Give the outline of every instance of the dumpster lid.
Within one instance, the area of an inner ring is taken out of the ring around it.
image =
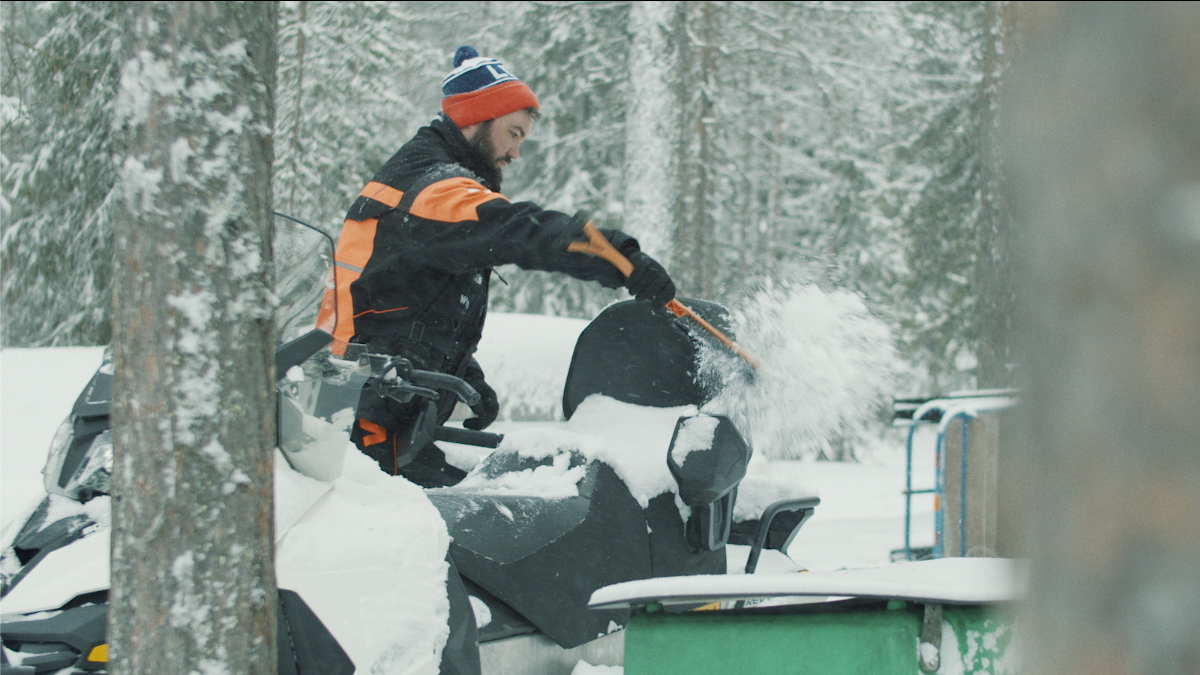
[[[601,609],[644,606],[653,603],[666,605],[708,603],[724,600],[802,597],[896,599],[930,603],[959,604],[993,604],[1011,602],[1020,598],[1025,585],[1026,561],[1002,558],[945,558],[934,560],[899,563],[881,567],[806,573],[738,575],[705,575],[649,579],[626,582],[605,587],[594,592],[589,603],[592,608]]]

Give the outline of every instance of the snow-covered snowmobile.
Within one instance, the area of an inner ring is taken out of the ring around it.
[[[347,441],[354,407],[363,388],[404,401],[454,395],[470,405],[477,394],[462,380],[412,369],[408,361],[366,354],[335,356],[326,348],[331,337],[315,331],[279,347],[276,359],[280,380],[276,511],[280,673],[422,672],[459,673],[569,673],[576,663],[619,664],[627,610],[595,611],[586,606],[593,591],[615,583],[661,576],[724,574],[730,569],[726,544],[743,546],[751,570],[765,548],[783,552],[818,503],[817,498],[794,499],[767,518],[738,511],[737,500],[751,454],[743,412],[725,398],[719,415],[705,407],[721,394],[722,377],[706,377],[698,365],[706,340],[645,303],[630,301],[609,306],[579,335],[563,394],[564,423],[554,428],[530,428],[499,435],[433,425],[433,414],[414,430],[414,448],[429,440],[495,447],[457,486],[422,490],[398,478],[386,477]],[[112,458],[109,425],[110,364],[105,363],[86,387],[53,443],[44,473],[47,495],[18,526],[5,533],[0,565],[4,675],[49,673],[71,668],[103,672],[107,663],[108,491]],[[382,598],[403,597],[406,583],[388,557],[396,546],[382,521],[338,520],[344,506],[376,517],[390,496],[374,502],[360,495],[403,492],[398,480],[435,508],[443,538],[444,589],[436,618],[444,624],[431,664],[399,653],[407,636],[387,637],[390,613],[371,618]],[[311,552],[325,533],[350,538],[355,529],[384,528],[379,556]],[[725,310],[709,302],[688,301],[710,323],[728,328]],[[350,476],[377,473],[355,483]]]

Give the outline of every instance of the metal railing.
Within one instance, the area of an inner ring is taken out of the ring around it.
[[[958,526],[959,556],[966,556],[967,471],[968,467],[969,422],[982,414],[1007,410],[1017,405],[1014,389],[954,393],[947,397],[916,401],[897,402],[896,409],[899,417],[907,417],[908,410],[912,410],[906,442],[906,466],[904,555],[906,560],[915,560],[912,544],[912,500],[914,495],[933,494],[935,499],[933,558],[944,557],[946,466],[945,448],[947,431],[954,421],[961,420],[962,428]],[[917,429],[921,424],[938,424],[934,488],[913,490],[913,447]]]

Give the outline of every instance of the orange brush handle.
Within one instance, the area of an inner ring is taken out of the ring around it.
[[[626,278],[632,274],[634,267],[632,263],[612,245],[596,227],[590,221],[584,225],[583,229],[588,238],[588,242],[571,242],[567,248],[568,252],[583,252],[604,259],[616,267]]]
[[[570,252],[581,252],[599,257],[611,263],[626,277],[632,274],[634,267],[632,263],[612,245],[592,223],[588,222],[583,229],[588,238],[588,242],[571,242],[566,249]],[[672,299],[665,307],[678,317],[688,316],[756,369],[760,367],[760,361],[746,352],[719,330],[676,299]]]

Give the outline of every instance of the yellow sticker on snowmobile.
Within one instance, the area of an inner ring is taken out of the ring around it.
[[[87,661],[97,663],[108,663],[108,644],[102,644],[93,648],[87,655]]]

